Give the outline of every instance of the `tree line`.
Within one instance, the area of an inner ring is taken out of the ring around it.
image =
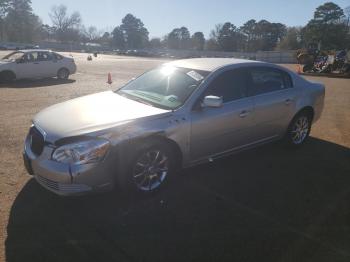
[[[51,20],[51,25],[43,24],[40,18],[33,12],[30,0],[0,0],[0,41],[31,43],[41,41],[55,41],[63,43],[85,43],[89,42],[96,43],[116,49],[123,49],[164,48],[184,50],[207,50],[248,52],[278,50],[293,50],[312,46],[324,49],[341,49],[350,48],[350,7],[343,9],[331,1],[317,7],[311,19],[305,26],[295,27],[288,27],[281,23],[270,22],[266,20],[257,21],[252,18],[241,26],[237,26],[230,22],[215,25],[207,40],[202,32],[194,32],[192,35],[186,26],[175,28],[163,37],[149,39],[149,31],[140,19],[131,14],[127,14],[122,20],[120,25],[116,26],[112,32],[104,32],[93,26],[87,27],[83,25],[81,15],[77,12],[69,12],[66,6],[62,5],[54,6],[49,13]]]

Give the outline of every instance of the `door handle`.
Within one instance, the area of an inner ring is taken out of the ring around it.
[[[243,110],[239,115],[239,117],[244,118],[250,114],[250,111],[246,110]]]
[[[292,103],[293,99],[288,98],[288,99],[285,100],[285,104],[288,105]]]

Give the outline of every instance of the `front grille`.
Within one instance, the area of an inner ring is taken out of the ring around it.
[[[36,175],[35,177],[39,183],[51,190],[60,192],[65,193],[77,193],[86,192],[91,190],[91,187],[88,186],[83,184],[64,184],[53,181],[47,178],[43,177],[39,175]]]
[[[31,126],[29,134],[31,138],[31,151],[38,156],[40,156],[43,150],[45,142],[44,137],[38,129],[34,126]]]

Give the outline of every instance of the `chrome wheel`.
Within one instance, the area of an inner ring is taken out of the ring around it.
[[[305,140],[309,133],[310,127],[310,125],[308,117],[304,116],[299,116],[301,117],[297,118],[291,130],[291,138],[293,143],[297,145],[301,144]]]
[[[157,189],[163,182],[167,176],[169,172],[169,159],[167,155],[162,151],[157,149],[158,150],[150,150],[143,153],[140,156],[136,161],[134,165],[133,172],[133,179],[135,184],[139,190],[148,192]]]

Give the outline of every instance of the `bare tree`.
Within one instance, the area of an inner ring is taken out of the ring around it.
[[[80,26],[82,20],[80,15],[79,12],[73,12],[70,16],[67,12],[67,7],[63,5],[58,5],[60,6],[53,6],[51,11],[49,15],[52,21],[53,26],[56,28],[56,32],[59,39],[62,40],[67,40],[65,36],[71,35],[72,31],[79,31],[77,30]]]
[[[214,39],[217,40],[220,34],[220,32],[223,26],[223,24],[216,24],[214,29],[212,31],[211,29],[210,35],[210,39]]]
[[[7,14],[9,6],[9,1],[7,0],[0,0],[0,40],[3,40],[4,38],[4,29],[5,25],[4,24],[4,20]]]
[[[95,41],[99,38],[101,37],[102,33],[102,32],[98,30],[95,26],[90,26],[86,29],[85,27],[84,30],[84,35],[86,36],[89,41]]]
[[[344,11],[346,18],[346,23],[349,28],[350,24],[350,6],[347,6],[344,10]]]

